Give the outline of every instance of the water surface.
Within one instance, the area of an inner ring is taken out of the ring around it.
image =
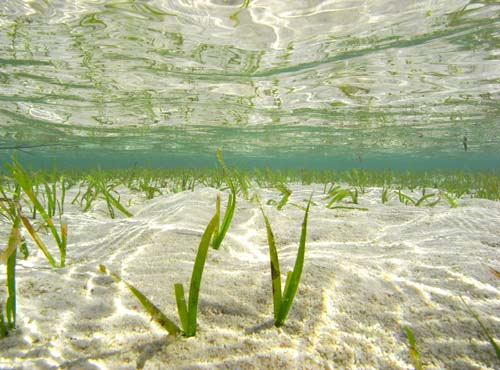
[[[40,1],[4,0],[0,6],[0,149],[2,162],[15,152],[20,159],[37,164],[57,163],[62,166],[140,164],[198,166],[215,162],[215,150],[220,147],[229,159],[239,164],[292,167],[447,168],[487,169],[500,167],[500,4],[486,0],[398,1],[384,0],[276,1],[260,0],[150,1],[50,0]]]

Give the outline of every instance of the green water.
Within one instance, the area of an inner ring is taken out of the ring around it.
[[[391,1],[387,0],[365,1],[240,1],[208,0],[189,3],[180,1],[4,0],[0,6],[0,161],[7,161],[12,154],[33,166],[90,167],[121,167],[135,165],[200,167],[215,164],[215,149],[220,148],[229,162],[241,166],[328,168],[413,169],[500,169],[500,4],[496,1]]]

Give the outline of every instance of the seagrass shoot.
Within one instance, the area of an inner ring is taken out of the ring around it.
[[[13,202],[18,201],[19,197],[19,186],[17,186],[12,200],[6,197],[3,187],[1,190],[4,197],[1,199],[0,206],[2,210],[2,215],[6,216],[11,219],[12,225],[8,240],[7,246],[0,256],[0,261],[6,263],[6,275],[7,295],[4,307],[0,304],[0,338],[6,337],[11,329],[15,329],[16,319],[16,291],[15,268],[17,257],[17,248],[22,243],[22,239],[20,229],[20,218],[17,212],[18,211]]]
[[[59,267],[64,267],[65,263],[67,240],[67,224],[63,223],[61,217],[59,221],[59,231],[55,225],[53,219],[50,215],[52,205],[48,205],[48,209],[46,209],[38,198],[33,188],[33,183],[31,178],[27,171],[24,169],[14,156],[12,159],[12,164],[6,164],[6,166],[10,172],[15,182],[27,197],[31,207],[36,210],[41,216],[45,224],[51,233],[58,247],[60,255],[60,260]],[[33,237],[34,240],[42,250],[52,266],[54,261],[49,258],[45,248],[40,247],[43,244],[38,237]],[[26,217],[20,216],[22,221],[29,233],[33,236],[32,230],[33,228]],[[19,199],[16,201],[19,205],[21,194],[19,192]]]
[[[436,197],[436,194],[432,193],[425,194],[425,190],[424,189],[421,198],[415,199],[408,195],[402,192],[400,188],[396,193],[400,202],[405,205],[413,205],[417,207],[424,205],[428,207],[433,207],[437,205],[440,201],[440,196],[429,203],[429,199]]]
[[[218,160],[222,168],[226,181],[229,185],[231,193],[228,198],[226,209],[224,215],[222,219],[222,223],[220,223],[220,195],[217,195],[216,202],[216,217],[218,221],[216,223],[213,235],[212,244],[213,249],[219,249],[231,223],[234,213],[236,205],[236,191],[235,186],[229,174],[229,170],[228,170],[222,157],[221,151],[218,148],[216,153]]]
[[[0,303],[0,338],[7,336],[10,331],[16,327],[16,266],[19,250],[25,259],[28,257],[28,252],[27,243],[21,232],[23,225],[27,232],[44,255],[52,267],[56,268],[58,266],[51,254],[35,230],[28,218],[23,214],[21,206],[21,185],[17,183],[11,192],[0,185],[0,215],[10,223],[11,227],[6,248],[0,252],[0,264],[6,263],[6,275],[7,295],[5,305]],[[60,266],[63,266],[63,255],[61,255],[61,261]],[[65,235],[63,232],[65,242]]]
[[[200,241],[193,268],[190,283],[188,299],[186,300],[183,284],[179,283],[174,283],[174,291],[179,319],[182,329],[170,319],[152,302],[138,289],[113,272],[109,272],[105,266],[99,264],[99,270],[110,275],[118,282],[123,282],[126,286],[138,300],[148,314],[149,313],[153,320],[161,326],[171,335],[182,335],[186,337],[190,337],[195,336],[197,327],[197,320],[198,302],[203,272],[208,252],[211,242],[214,247],[213,240],[216,240],[217,249],[221,244],[230,222],[232,216],[227,216],[227,223],[219,227],[220,217],[220,199],[219,197],[216,205],[217,211],[211,219],[205,229]],[[230,196],[234,197],[234,193]]]
[[[213,235],[212,244],[213,249],[219,249],[231,223],[234,214],[236,203],[236,192],[233,185],[231,183],[231,193],[228,198],[226,209],[221,224],[220,221],[220,196],[218,193],[216,200],[216,215],[218,222],[216,223]]]
[[[355,210],[368,211],[368,209],[364,207],[356,207],[352,206],[338,205],[344,198],[349,197],[351,198],[351,204],[358,204],[358,189],[343,189],[338,185],[332,184],[325,199],[328,201],[326,208],[333,209],[350,209]]]
[[[292,271],[287,273],[284,289],[282,291],[280,264],[274,236],[269,220],[264,211],[262,204],[260,204],[260,208],[264,221],[266,229],[268,242],[270,259],[271,279],[273,302],[273,307],[274,323],[277,328],[284,324],[293,303],[298,287],[303,269],[305,254],[308,216],[312,198],[312,193],[306,207],[301,229],[301,235],[295,263]]]
[[[384,185],[383,189],[382,187],[381,199],[381,203],[384,204],[389,201],[389,193],[390,187],[388,187]]]
[[[83,211],[86,212],[90,209],[94,201],[100,199],[105,200],[109,215],[113,219],[116,217],[115,212],[115,208],[127,217],[133,217],[132,213],[129,211],[121,204],[119,194],[118,197],[111,195],[118,183],[109,181],[105,178],[103,172],[99,171],[94,174],[86,176],[87,190],[82,194],[80,190],[72,201],[72,205],[80,199],[79,204]]]
[[[409,352],[412,359],[415,370],[422,370],[423,368],[423,364],[421,360],[420,354],[418,350],[415,337],[411,328],[405,325],[404,330],[406,335],[409,343],[408,344]]]
[[[281,194],[281,200],[277,201],[273,199],[268,200],[267,204],[276,206],[277,210],[281,210],[287,203],[292,193],[292,191],[284,184],[286,183],[280,183],[275,187],[279,190]]]

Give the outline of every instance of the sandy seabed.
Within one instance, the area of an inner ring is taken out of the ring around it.
[[[98,264],[104,265],[138,288],[178,324],[173,287],[176,281],[188,286],[196,251],[203,231],[214,212],[217,189],[200,188],[192,192],[162,195],[149,200],[123,189],[119,191],[124,205],[131,199],[132,218],[109,218],[104,203],[96,203],[91,212],[83,213],[75,206],[67,203],[64,218],[69,225],[68,266],[54,271],[32,246],[32,254],[26,261],[20,260],[17,267],[18,327],[10,336],[0,341],[0,369],[413,369],[404,326],[412,328],[425,369],[492,369],[500,367],[492,347],[462,301],[461,296],[498,340],[500,336],[500,280],[491,273],[488,267],[500,270],[500,202],[463,198],[453,210],[444,201],[433,208],[402,205],[394,194],[388,203],[381,204],[381,189],[370,188],[360,196],[359,205],[369,210],[326,209],[322,185],[300,186],[296,185],[288,204],[280,211],[271,206],[264,206],[276,237],[282,272],[292,268],[297,250],[304,211],[292,204],[303,204],[313,191],[315,204],[310,210],[304,270],[297,294],[285,326],[278,328],[273,327],[269,259],[265,227],[257,203],[238,198],[233,222],[220,250],[209,250],[201,287],[197,335],[191,338],[172,338],[152,320],[127,289],[98,271]],[[259,189],[263,201],[281,198],[276,190]],[[5,297],[5,277],[2,273],[0,292]],[[6,241],[8,224],[1,229]],[[54,245],[47,235],[47,244]]]

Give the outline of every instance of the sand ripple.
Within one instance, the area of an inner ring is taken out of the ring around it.
[[[175,340],[151,321],[128,291],[97,271],[98,263],[104,264],[140,289],[177,322],[173,283],[188,284],[197,247],[204,228],[213,212],[217,190],[208,189],[163,196],[147,201],[131,194],[133,218],[110,219],[97,211],[85,214],[70,208],[66,216],[69,223],[70,238],[68,267],[57,271],[50,269],[40,256],[32,256],[18,266],[18,300],[19,328],[12,336],[0,341],[0,368],[149,369],[225,369],[286,368],[319,369],[348,368],[379,369],[407,369],[412,367],[403,326],[412,326],[422,358],[428,369],[491,369],[498,365],[492,349],[459,297],[464,298],[493,333],[500,333],[500,281],[489,272],[487,266],[500,269],[500,204],[483,200],[463,201],[456,210],[440,204],[434,208],[405,206],[393,200],[382,206],[378,189],[372,189],[360,199],[360,206],[370,208],[367,212],[356,210],[329,210],[318,187],[295,188],[290,202],[300,204],[314,189],[316,206],[311,209],[304,275],[286,326],[279,329],[273,328],[268,253],[264,224],[256,204],[239,199],[233,223],[220,250],[209,252],[201,288],[198,335],[194,338]],[[281,212],[269,206],[265,208],[275,232],[283,271],[291,268],[297,250],[303,211],[288,204]],[[261,191],[263,202],[278,195],[271,191]]]

